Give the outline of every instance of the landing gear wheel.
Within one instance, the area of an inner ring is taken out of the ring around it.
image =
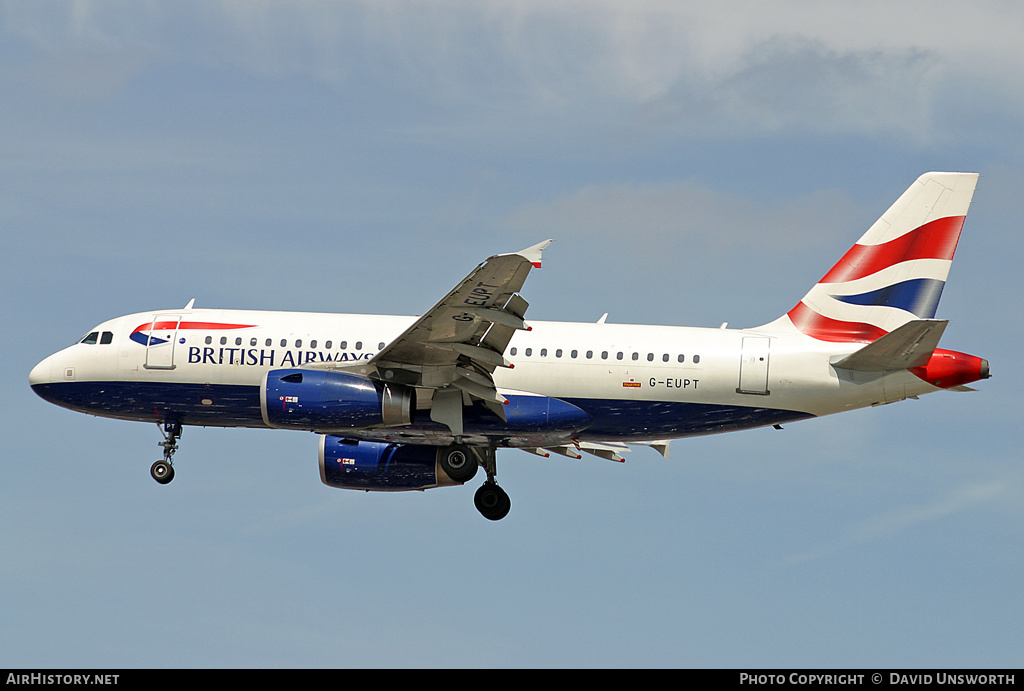
[[[157,460],[151,467],[151,476],[160,484],[167,484],[173,480],[174,476],[174,470],[172,465],[168,462],[164,460]]]
[[[161,430],[165,440],[159,444],[164,450],[163,459],[155,462],[151,467],[151,476],[159,483],[165,485],[172,481],[174,477],[174,471],[171,460],[177,449],[177,441],[183,430],[182,425],[176,421],[164,421]]]
[[[440,464],[442,469],[452,481],[462,484],[472,479],[475,475],[479,466],[476,456],[468,446],[456,444],[442,450],[440,457]]]
[[[492,481],[487,481],[479,488],[475,494],[474,500],[476,507],[485,518],[494,521],[501,520],[510,512],[510,499],[505,491]]]

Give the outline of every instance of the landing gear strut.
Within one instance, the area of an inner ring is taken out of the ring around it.
[[[165,421],[161,429],[165,441],[158,443],[164,450],[163,459],[155,462],[151,467],[151,475],[159,484],[167,484],[174,479],[174,471],[172,463],[172,458],[178,447],[176,442],[182,433],[182,425],[176,421]]]
[[[495,480],[496,470],[496,450],[494,446],[484,449],[480,449],[483,460],[482,464],[487,474],[487,480],[476,492],[474,498],[475,506],[482,515],[489,520],[496,521],[505,517],[510,511],[510,500],[506,492],[498,486]]]

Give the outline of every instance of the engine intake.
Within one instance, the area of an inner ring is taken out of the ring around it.
[[[329,435],[321,435],[319,447],[319,464],[321,480],[326,485],[337,488],[371,491],[406,491],[461,484],[450,479],[441,468],[439,460],[443,447],[351,440]]]
[[[284,369],[267,371],[262,385],[261,410],[264,422],[271,427],[310,430],[322,432],[383,426],[401,426],[413,424],[416,405],[415,389],[401,385],[388,384],[357,375],[342,372],[295,369]]]

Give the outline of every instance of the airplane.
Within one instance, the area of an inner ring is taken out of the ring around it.
[[[318,434],[320,481],[331,487],[372,491],[418,490],[468,483],[482,467],[487,477],[473,498],[484,518],[499,521],[509,513],[511,500],[495,479],[498,447],[579,458],[585,453],[620,463],[630,444],[650,446],[667,458],[672,439],[770,426],[903,400],[942,390],[963,391],[991,374],[986,359],[937,347],[948,321],[934,317],[979,175],[935,172],[920,176],[793,308],[773,321],[751,329],[703,328],[606,323],[526,322],[527,301],[519,293],[551,240],[487,259],[420,317],[201,309],[192,300],[183,308],[141,312],[102,322],[78,342],[44,359],[28,375],[32,389],[50,403],[97,416],[158,424],[164,456],[150,467],[153,479],[164,485],[174,478],[172,458],[187,425],[304,430]]]

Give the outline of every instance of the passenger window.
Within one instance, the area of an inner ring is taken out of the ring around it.
[[[265,346],[268,347],[272,346],[272,340],[273,339],[267,338],[265,342]]]
[[[222,345],[226,345],[227,341],[227,338],[225,337],[221,337],[220,340],[220,344]]]
[[[512,347],[510,350],[510,354],[511,356],[515,356],[517,353],[517,349],[516,347]]]
[[[525,351],[525,355],[528,357],[532,355],[532,348],[527,348]]]
[[[356,350],[361,350],[362,346],[362,342],[360,341],[358,342],[356,342],[355,347]]]
[[[209,336],[209,335],[205,337],[205,344],[210,345],[212,342],[212,336]]]
[[[574,350],[571,351],[570,356],[572,359],[576,359],[578,355],[578,351],[574,349]]]
[[[112,343],[113,337],[112,332],[102,332],[100,344],[108,344]]]
[[[382,350],[385,346],[385,343],[383,342],[379,342],[378,346],[378,350]]]
[[[653,353],[649,353],[648,352],[647,359],[649,362],[653,362],[654,358],[654,354]]]
[[[235,345],[238,346],[242,345],[242,341],[241,337],[236,337],[235,341]]]
[[[622,360],[623,358],[623,352],[619,351],[618,353],[617,351],[616,358],[618,360]]]
[[[547,350],[546,348],[542,348],[540,352],[540,356],[542,357],[546,357],[547,355]]]
[[[285,339],[281,339],[280,344],[281,347],[287,347],[287,340]]]
[[[256,346],[257,344],[257,340],[254,336],[250,341],[250,346]]]
[[[633,361],[637,361],[639,358],[639,353],[635,352],[632,355],[632,359]]]
[[[679,354],[681,355],[678,355],[678,361],[679,363],[683,363],[685,361],[685,357],[683,354]]]
[[[700,362],[700,356],[698,355],[694,355],[692,359],[693,363],[696,364]]]
[[[98,332],[91,332],[80,341],[80,343],[85,344],[96,344],[99,334]]]
[[[601,358],[603,359],[607,359],[608,357],[608,351],[602,351]]]
[[[665,353],[663,356],[663,362],[668,362],[670,357],[669,354]]]
[[[555,357],[557,358],[561,358],[562,356],[562,349],[557,349],[555,353]]]
[[[329,340],[325,342],[325,349],[330,350],[332,347],[332,342],[333,341]]]
[[[588,359],[592,359],[593,355],[593,351],[589,350],[588,350],[586,354],[586,358]]]

